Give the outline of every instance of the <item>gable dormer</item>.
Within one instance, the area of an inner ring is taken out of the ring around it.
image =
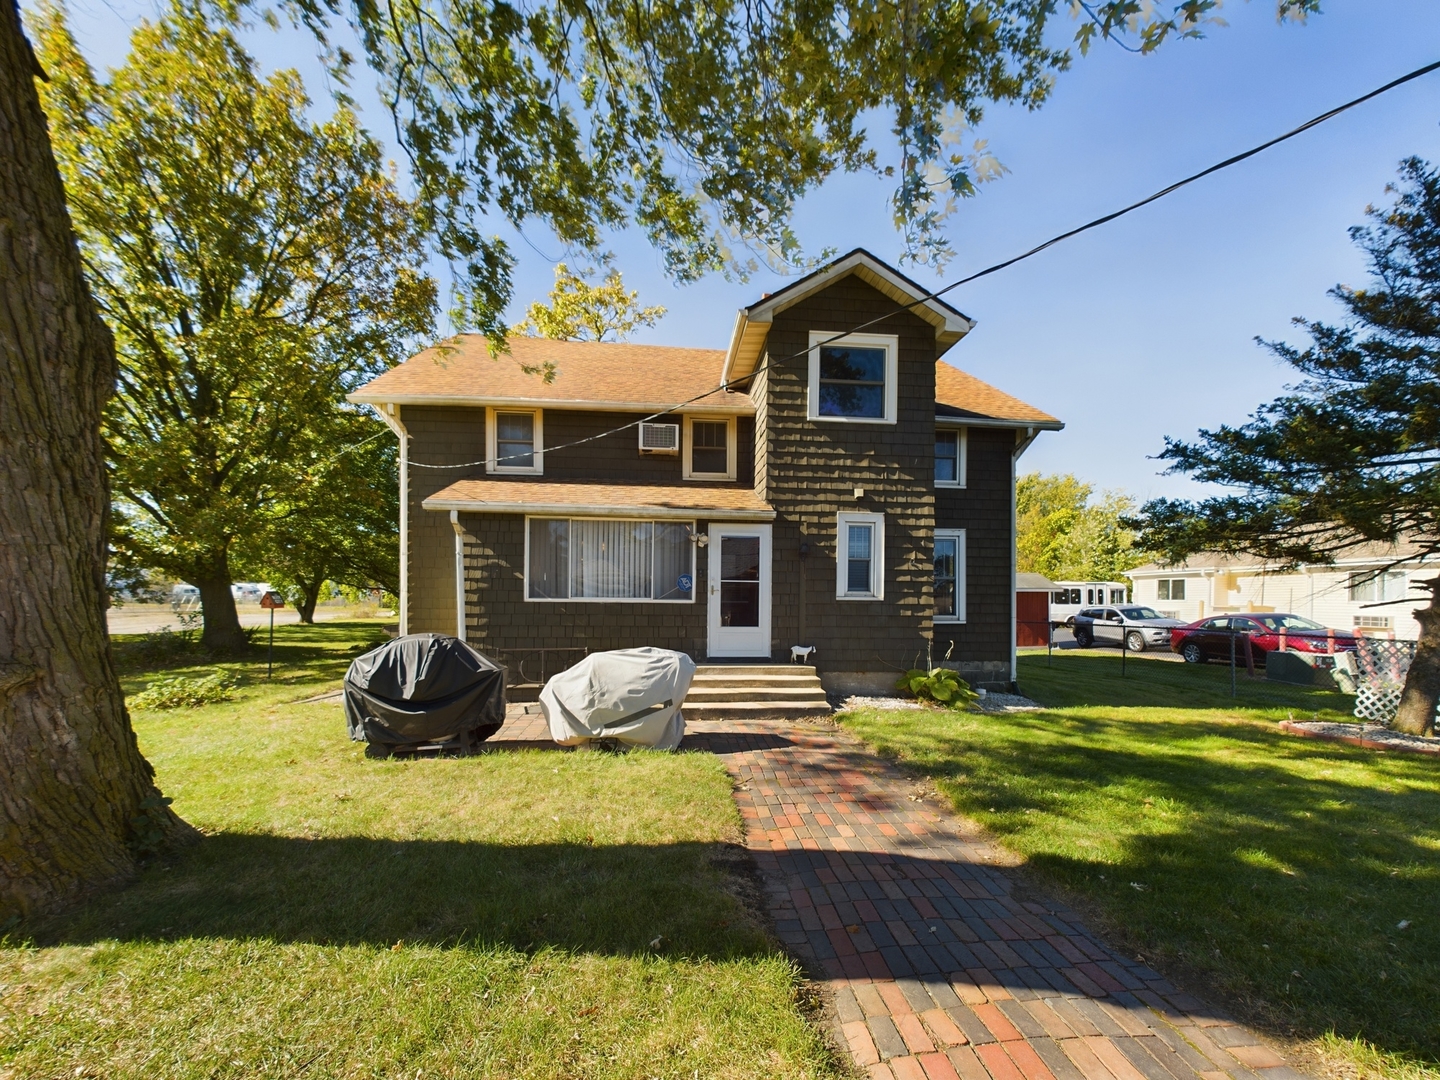
[[[972,330],[975,321],[939,299],[927,296],[929,291],[866,251],[858,248],[828,265],[739,311],[725,360],[722,379],[727,385],[742,382],[754,373],[766,351],[769,334],[777,317],[852,276],[932,327],[936,359]],[[853,319],[843,327],[859,333],[894,333],[881,322],[873,327],[859,327]],[[848,313],[836,312],[842,319]]]

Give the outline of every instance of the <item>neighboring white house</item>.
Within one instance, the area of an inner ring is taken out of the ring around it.
[[[1336,629],[1361,630],[1366,634],[1414,640],[1420,632],[1412,611],[1429,603],[1429,593],[1415,583],[1440,575],[1440,557],[1420,558],[1416,545],[1403,544],[1393,548],[1371,545],[1347,553],[1330,566],[1306,566],[1285,570],[1251,557],[1200,554],[1176,566],[1144,565],[1127,572],[1134,585],[1132,602],[1152,606],[1163,613],[1189,622],[1212,614],[1246,611],[1292,613]],[[1384,603],[1408,600],[1414,603]]]

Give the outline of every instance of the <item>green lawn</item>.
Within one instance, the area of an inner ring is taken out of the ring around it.
[[[59,1077],[799,1077],[844,1075],[801,1008],[802,985],[792,964],[770,944],[746,903],[739,821],[725,768],[710,754],[499,752],[464,760],[370,761],[346,737],[338,705],[296,703],[338,680],[355,646],[376,637],[375,623],[277,629],[277,681],[265,684],[263,661],[227,666],[245,681],[235,702],[198,709],[135,714],[138,736],[176,810],[205,835],[196,845],[64,917],[17,928],[0,951],[0,1075]],[[126,690],[142,689],[147,673],[133,671]]]
[[[1091,912],[1105,934],[1202,993],[1229,1002],[1251,1021],[1300,1037],[1347,1075],[1436,1075],[1440,1035],[1440,762],[1420,756],[1377,752],[1286,736],[1276,725],[1291,712],[1307,717],[1350,700],[1325,692],[1243,684],[1239,706],[1229,699],[1228,671],[1143,661],[1128,663],[1129,678],[1120,680],[1118,655],[1023,655],[1019,685],[1048,709],[1000,716],[931,712],[853,712],[842,717],[845,726],[880,750],[933,777],[960,813],[979,821],[1026,861],[1038,879]]]

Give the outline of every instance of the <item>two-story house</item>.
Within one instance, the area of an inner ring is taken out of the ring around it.
[[[402,632],[454,632],[482,650],[607,649],[652,645],[686,651],[697,659],[788,659],[792,645],[808,646],[827,690],[889,693],[898,672],[934,656],[977,685],[1001,689],[1014,683],[1014,483],[1017,458],[1042,430],[1059,430],[1061,422],[941,360],[973,327],[972,321],[875,257],[859,249],[741,311],[726,350],[513,338],[510,355],[492,359],[482,338],[466,337],[422,353],[364,386],[351,400],[372,405],[401,439]],[[521,369],[549,363],[555,375],[548,382]]]

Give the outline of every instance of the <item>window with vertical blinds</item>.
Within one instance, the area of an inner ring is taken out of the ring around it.
[[[691,602],[694,598],[694,550],[685,523],[610,519],[562,519],[532,518],[528,520],[526,572],[526,596],[531,600]]]

